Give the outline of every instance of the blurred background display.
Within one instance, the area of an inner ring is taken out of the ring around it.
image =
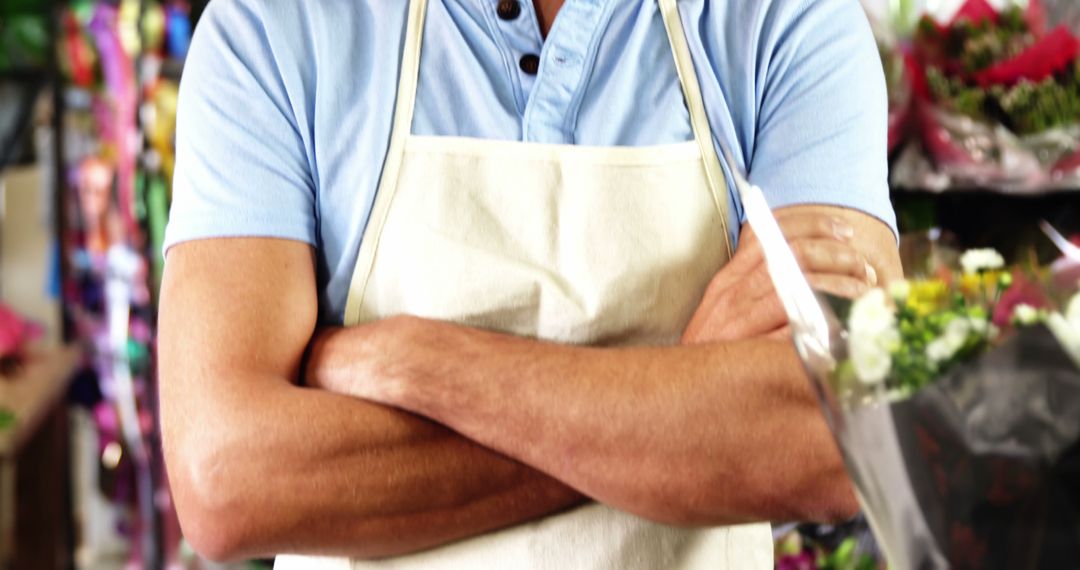
[[[154,374],[155,300],[162,267],[161,242],[169,208],[178,86],[193,28],[206,1],[172,0],[5,0],[0,7],[0,166],[3,207],[0,211],[0,454],[0,568],[175,568],[208,566],[184,548],[159,453]]]

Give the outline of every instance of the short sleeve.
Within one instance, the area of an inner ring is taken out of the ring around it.
[[[823,204],[858,209],[883,221],[896,232],[896,218],[889,199],[887,152],[887,98],[883,70],[868,21],[857,0],[774,0],[764,20],[761,65],[758,121],[749,177],[764,190],[772,208],[798,204]]]
[[[274,44],[258,0],[220,0],[210,3],[197,29],[182,77],[177,122],[177,151],[172,204],[164,249],[183,241],[219,237],[274,237],[316,243],[315,185],[305,143],[285,81],[277,63]]]

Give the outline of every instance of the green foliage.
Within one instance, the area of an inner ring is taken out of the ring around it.
[[[16,417],[14,413],[8,409],[0,408],[0,432],[11,428],[15,425]]]
[[[820,556],[817,562],[818,570],[876,570],[878,566],[876,561],[871,555],[857,555],[857,540],[852,537],[844,540],[832,554]]]
[[[948,77],[938,68],[932,67],[927,70],[927,81],[934,99],[945,108],[953,112],[979,120],[991,120],[990,93],[979,87],[973,87],[966,85],[961,79]]]
[[[954,293],[949,308],[941,312],[923,314],[909,306],[901,306],[897,314],[901,341],[899,350],[893,354],[893,366],[891,377],[896,379],[897,387],[903,392],[910,394],[925,386],[957,364],[966,361],[971,355],[984,349],[989,343],[988,335],[975,333],[969,335],[963,346],[950,358],[941,362],[933,362],[928,355],[928,345],[943,335],[950,322],[957,319],[986,321],[986,310],[979,306],[969,305],[961,294]]]
[[[896,308],[896,327],[900,338],[897,348],[893,350],[888,386],[903,396],[909,395],[928,385],[957,366],[972,359],[989,348],[999,332],[991,322],[991,315],[1001,296],[1012,284],[1012,275],[1002,270],[955,277],[959,281],[950,283],[937,279],[910,283],[907,293],[895,298]]]
[[[1068,125],[1080,121],[1080,85],[1064,85],[1053,79],[1048,79],[1038,83],[1022,82],[1006,92],[997,100],[1005,117],[1005,124],[1018,134],[1028,134],[1041,132],[1053,128]]]
[[[932,67],[927,70],[928,85],[935,100],[947,110],[982,121],[999,122],[1018,135],[1028,135],[1042,132],[1054,128],[1068,126],[1080,122],[1080,73],[1077,69],[1080,65],[1080,59],[1077,64],[1058,77],[1052,77],[1038,83],[1023,81],[1011,87],[995,86],[988,89],[968,84],[956,77],[948,77],[938,68]]]

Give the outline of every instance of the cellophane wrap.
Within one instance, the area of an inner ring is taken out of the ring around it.
[[[1068,190],[1080,188],[1080,123],[1023,136],[1017,135],[1002,125],[976,120],[964,115],[951,112],[929,102],[915,102],[915,111],[922,144],[932,161],[905,167],[915,170],[909,173],[901,168],[906,175],[904,180],[896,180],[899,184],[933,189],[938,185],[931,181],[935,177],[945,178],[948,188],[987,187],[1014,194],[1033,194],[1051,190]]]
[[[1049,330],[1041,326],[1020,330],[996,348],[953,370],[912,394],[902,396],[886,391],[884,385],[870,386],[841,382],[838,375],[823,373],[820,365],[807,367],[867,517],[893,569],[1080,569],[1080,371]],[[838,363],[847,360],[847,335],[831,307],[841,307],[840,301],[821,299],[831,321],[831,352]],[[805,359],[807,352],[795,337]]]

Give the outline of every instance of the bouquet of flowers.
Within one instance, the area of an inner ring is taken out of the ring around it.
[[[1069,297],[1056,290],[1041,272],[1006,271],[1001,256],[992,250],[973,250],[961,256],[962,270],[946,270],[931,278],[895,283],[887,290],[877,289],[854,301],[828,300],[824,307],[830,336],[824,356],[796,332],[796,339],[869,520],[893,569],[973,568],[1030,569],[1071,568],[1080,562],[1080,293]]]
[[[956,184],[991,186],[1005,190],[1022,191],[1076,185],[1080,179],[1080,41],[1065,24],[1048,30],[1046,11],[1040,0],[1030,0],[1025,9],[1014,5],[998,12],[984,0],[968,0],[951,21],[943,24],[925,15],[917,26],[913,47],[918,66],[918,77],[913,79],[918,101],[916,114],[923,145],[939,171]]]

